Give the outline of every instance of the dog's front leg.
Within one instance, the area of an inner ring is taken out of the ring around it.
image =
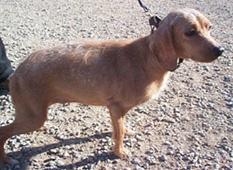
[[[123,108],[119,103],[116,103],[108,105],[108,109],[109,109],[112,122],[113,130],[112,138],[115,143],[114,150],[114,154],[119,157],[127,157],[125,149],[123,145],[123,142],[126,131],[125,124],[125,120],[126,114],[128,110],[128,109]]]

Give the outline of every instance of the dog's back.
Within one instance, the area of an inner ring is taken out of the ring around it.
[[[40,100],[45,100],[49,104],[60,102],[78,102],[90,105],[107,105],[107,100],[113,97],[119,97],[117,100],[132,101],[131,105],[135,105],[144,101],[139,101],[135,102],[135,98],[140,98],[145,95],[146,92],[142,90],[144,85],[144,90],[147,90],[148,82],[149,81],[146,69],[148,69],[146,64],[148,64],[145,58],[143,58],[145,54],[139,54],[140,53],[147,53],[136,48],[134,45],[127,47],[128,41],[121,41],[121,43],[117,42],[84,42],[57,47],[51,49],[41,50],[31,54],[17,69],[12,78],[11,83],[12,99],[16,98],[14,94],[15,89],[27,89],[31,93]],[[126,54],[133,52],[137,54]],[[162,75],[159,79],[163,79]],[[17,95],[20,93],[17,91]]]

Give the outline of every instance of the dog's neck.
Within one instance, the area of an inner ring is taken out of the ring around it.
[[[164,76],[170,71],[164,69],[160,64],[157,57],[154,54],[150,49],[149,45],[150,43],[151,35],[146,36],[142,37],[141,37],[133,41],[127,46],[125,50],[130,51],[131,51],[132,54],[128,56],[132,56],[132,61],[137,60],[139,61],[137,62],[139,69],[143,70],[147,70],[145,72],[147,77],[152,81],[160,79],[161,78],[157,76],[159,75]]]
[[[163,68],[158,59],[158,55],[157,55],[150,49],[150,45],[151,39],[152,37],[153,39],[152,34],[149,35],[141,38],[141,41],[143,41],[147,44],[146,45],[147,48],[145,54],[147,51],[148,67],[149,68],[153,71],[151,72],[154,72],[154,70],[160,71],[162,75],[163,74],[166,74],[168,71],[169,73],[169,71]]]

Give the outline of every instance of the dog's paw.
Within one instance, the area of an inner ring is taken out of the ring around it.
[[[114,148],[114,153],[116,156],[124,159],[127,158],[127,153],[125,149],[123,148]]]

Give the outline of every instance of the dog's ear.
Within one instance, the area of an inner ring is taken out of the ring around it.
[[[150,48],[154,54],[158,59],[159,62],[163,68],[169,71],[173,71],[176,69],[177,65],[177,57],[178,59],[174,45],[174,23],[171,17],[164,19],[159,27],[154,33],[156,35],[153,35],[153,42],[150,46]]]

